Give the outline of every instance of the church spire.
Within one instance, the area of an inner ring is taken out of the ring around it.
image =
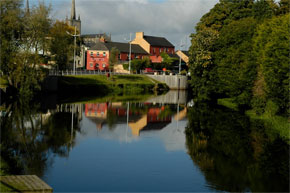
[[[30,13],[29,4],[29,0],[26,0],[26,13],[29,14]]]
[[[72,0],[72,4],[71,13],[71,19],[74,20],[76,19],[76,15],[75,4],[75,0]]]

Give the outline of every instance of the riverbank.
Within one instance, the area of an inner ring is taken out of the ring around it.
[[[267,108],[264,113],[260,115],[256,114],[254,110],[248,110],[244,113],[252,120],[259,120],[263,121],[266,129],[267,134],[275,139],[275,135],[279,135],[282,138],[289,144],[290,144],[290,140],[289,123],[287,117],[279,116],[274,114],[271,110],[271,108]],[[230,98],[225,98],[223,99],[218,99],[218,104],[237,111],[238,109],[238,105]]]
[[[125,93],[130,94],[145,93],[151,91],[157,92],[158,91],[163,91],[168,90],[168,86],[165,84],[152,79],[146,76],[140,75],[112,75],[111,77],[107,77],[104,75],[79,75],[77,76],[67,76],[59,77],[58,84],[58,88],[59,92],[66,93],[74,93],[78,92],[102,95],[106,95],[116,93]]]

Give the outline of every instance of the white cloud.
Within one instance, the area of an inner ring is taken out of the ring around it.
[[[137,31],[144,31],[145,35],[160,36],[166,37],[170,41],[178,48],[180,40],[187,38],[187,46],[189,46],[189,35],[194,31],[194,27],[202,15],[209,11],[219,0],[161,0],[157,1],[149,0],[76,0],[77,15],[80,13],[82,22],[82,33],[98,33],[102,32],[111,33],[113,41],[124,41],[124,37],[128,38],[130,33],[134,33]],[[58,7],[53,7],[56,18],[65,18],[65,15],[70,15],[70,11],[71,3],[66,1],[61,5],[58,4]]]

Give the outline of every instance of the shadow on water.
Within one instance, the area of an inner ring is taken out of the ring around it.
[[[262,192],[289,192],[289,145],[278,136],[269,136],[265,131],[267,126],[262,121],[250,121],[248,117],[240,113],[221,107],[211,107],[206,104],[196,104],[195,107],[189,109],[188,116],[189,122],[186,131],[186,143],[188,152],[194,163],[200,168],[206,179],[209,187],[214,190],[239,192],[243,191]]]

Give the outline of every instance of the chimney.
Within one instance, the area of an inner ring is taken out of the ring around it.
[[[144,32],[136,32],[136,39],[143,39],[144,37]]]

